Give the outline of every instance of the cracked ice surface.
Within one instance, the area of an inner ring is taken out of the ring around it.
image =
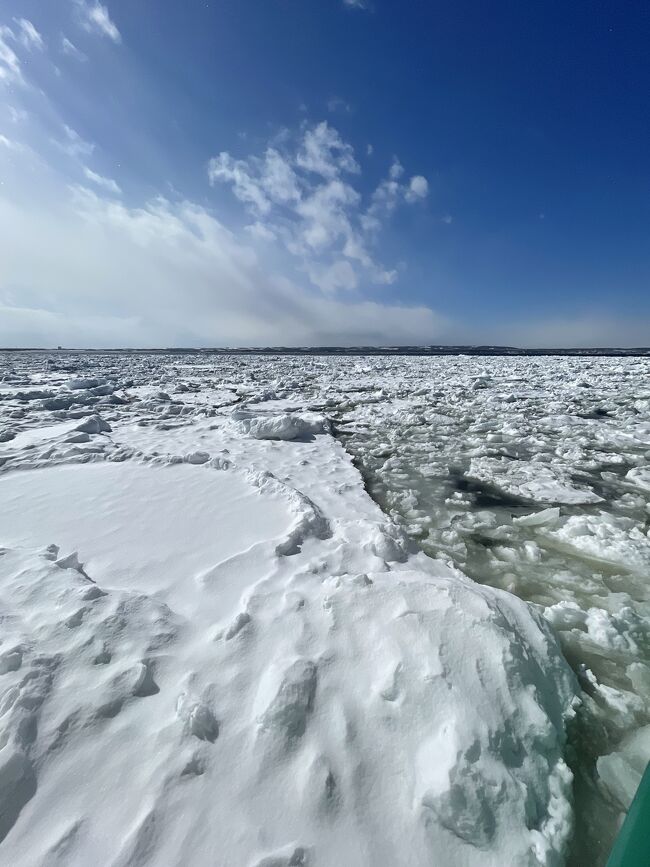
[[[650,673],[646,632],[647,502],[650,396],[645,385],[647,360],[263,357],[130,354],[5,353],[0,390],[0,596],[0,855],[12,864],[214,864],[215,853],[227,865],[562,864],[571,835],[571,776],[564,754],[578,772],[578,829],[587,804],[604,824],[591,861],[605,856],[607,829],[625,806],[645,750]],[[582,683],[582,700],[567,753],[564,724],[574,715],[576,681],[558,649],[552,627]],[[353,454],[382,510],[369,497],[342,443]]]
[[[341,407],[336,414],[340,436],[361,467],[373,496],[425,551],[462,569],[475,580],[511,591],[534,604],[558,632],[565,654],[580,678],[583,702],[570,732],[570,758],[576,774],[577,827],[571,864],[604,864],[615,831],[650,757],[650,584],[650,508],[648,504],[650,461],[650,364],[647,359],[572,359],[560,358],[370,359],[354,378],[354,397],[340,377]]]

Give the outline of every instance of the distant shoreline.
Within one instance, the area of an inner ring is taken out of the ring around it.
[[[0,347],[0,353],[34,352],[52,355],[81,353],[94,354],[233,355],[340,356],[387,356],[404,357],[413,356],[424,357],[428,356],[537,357],[555,356],[564,357],[650,357],[650,347],[618,348],[522,348],[506,346],[485,346],[441,345],[415,346],[361,346],[339,347],[320,346],[308,347],[281,347],[194,348],[178,347],[140,348],[84,348]]]

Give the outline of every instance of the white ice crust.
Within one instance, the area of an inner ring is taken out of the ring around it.
[[[88,374],[43,377],[33,413],[10,417],[13,437],[0,446],[0,611],[0,859],[11,865],[231,865],[235,867],[447,865],[559,865],[571,830],[571,774],[564,760],[565,724],[573,712],[577,684],[546,621],[517,597],[476,584],[448,565],[420,554],[366,494],[360,475],[321,415],[247,406],[233,417],[227,394],[237,395],[238,382],[212,384],[210,371],[186,381],[179,397],[170,378],[135,399],[108,361]],[[158,368],[131,366],[139,387]],[[291,383],[276,383],[275,393],[290,404]],[[539,531],[555,532],[546,519]]]

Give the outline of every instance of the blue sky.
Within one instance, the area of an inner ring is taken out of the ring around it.
[[[433,2],[378,0],[212,0],[181,3],[170,0],[55,0],[5,0],[0,11],[0,345],[138,346],[461,342],[530,345],[650,345],[650,114],[649,11],[641,2]]]

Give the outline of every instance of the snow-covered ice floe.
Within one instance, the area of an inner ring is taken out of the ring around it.
[[[470,581],[457,567],[419,552],[400,527],[371,500],[356,469],[308,388],[275,368],[272,395],[256,360],[230,358],[196,362],[142,355],[69,356],[44,368],[42,355],[6,356],[0,418],[12,435],[0,449],[0,861],[14,865],[231,865],[237,867],[360,865],[558,865],[564,860],[572,825],[571,774],[565,761],[566,723],[574,715],[578,686],[547,620],[517,596]],[[303,407],[292,413],[285,402],[302,391]]]
[[[572,484],[569,473],[560,469],[535,461],[512,460],[508,458],[479,457],[471,460],[469,468],[466,473],[467,477],[490,483],[505,493],[532,502],[570,504],[584,504],[602,502],[603,498],[586,487]]]

